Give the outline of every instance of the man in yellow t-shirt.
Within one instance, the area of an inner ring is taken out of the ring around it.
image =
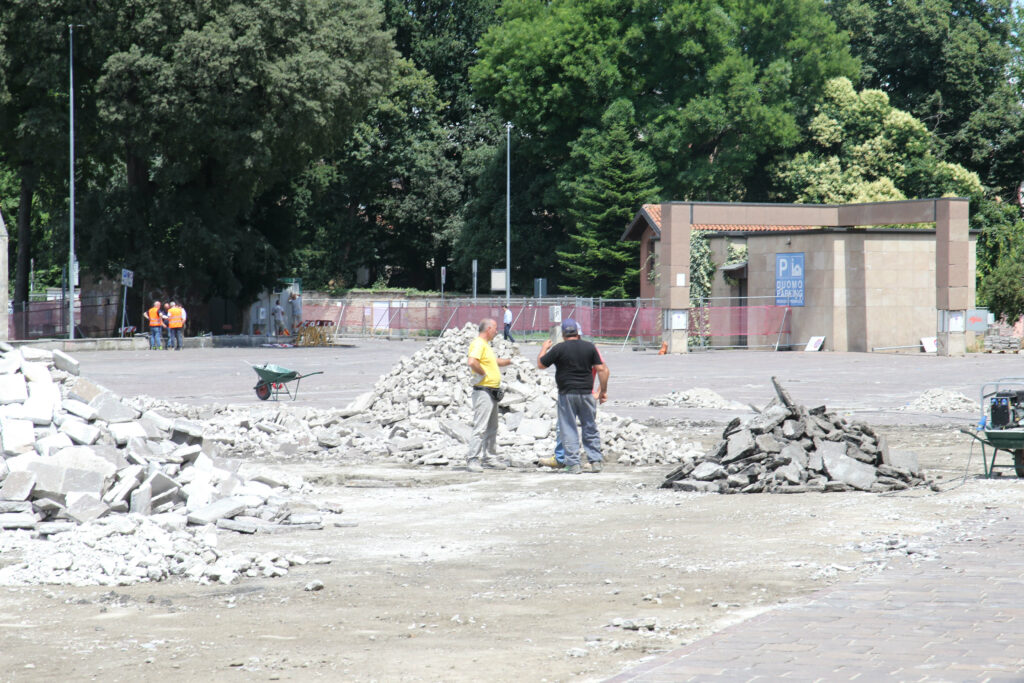
[[[483,319],[478,326],[479,335],[470,343],[467,362],[474,375],[474,382],[472,396],[473,418],[473,430],[467,454],[467,469],[472,472],[480,472],[485,467],[496,469],[504,469],[506,465],[484,455],[496,455],[496,439],[498,424],[498,399],[496,393],[500,386],[501,378],[500,367],[508,366],[511,361],[506,358],[501,359],[497,358],[490,344],[497,331],[497,322],[492,319]]]

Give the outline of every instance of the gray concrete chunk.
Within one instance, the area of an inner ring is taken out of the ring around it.
[[[780,451],[780,457],[790,462],[796,463],[802,468],[807,468],[808,464],[808,456],[805,450],[800,446],[796,444],[788,444]]]
[[[0,500],[11,501],[27,501],[31,495],[36,483],[36,477],[35,473],[28,471],[17,471],[8,474],[0,488]]]
[[[130,512],[145,515],[149,515],[152,510],[152,493],[151,488],[147,485],[140,485],[131,492],[130,501]]]
[[[54,350],[52,354],[54,366],[58,369],[73,375],[78,376],[80,372],[79,362],[71,356],[64,352],[59,350]]]
[[[87,421],[91,421],[96,419],[97,415],[96,409],[86,403],[72,398],[62,400],[61,405],[64,410]]]
[[[860,490],[869,491],[876,478],[876,468],[851,458],[843,453],[839,453],[834,449],[823,449],[822,457],[825,470],[832,480],[838,481]]]
[[[97,411],[97,419],[103,420],[111,424],[135,421],[140,415],[139,411],[126,404],[116,395],[110,392],[103,392],[90,401],[89,405]]]
[[[91,493],[68,493],[67,498],[66,509],[68,516],[80,523],[84,523],[93,521],[105,515],[109,509],[97,496]]]
[[[100,429],[92,425],[86,423],[78,419],[66,419],[60,427],[60,432],[66,434],[73,442],[83,445],[90,445],[96,442],[99,438],[101,434]]]
[[[13,456],[34,451],[35,439],[34,425],[30,420],[22,419],[0,418],[0,445],[4,456]]]
[[[215,523],[221,518],[232,518],[243,512],[247,506],[247,500],[240,497],[228,497],[213,502],[190,512],[188,516],[189,523],[199,525]]]
[[[0,529],[34,529],[39,519],[34,513],[19,512],[21,513],[0,513]]]
[[[145,439],[147,434],[141,423],[136,421],[123,422],[113,423],[109,425],[109,431],[116,444],[119,446],[125,446],[131,438],[140,438]]]
[[[753,453],[755,449],[755,443],[752,432],[748,429],[743,429],[729,437],[726,455],[722,459],[722,464],[727,464],[734,461],[739,460]]]
[[[105,391],[102,387],[84,378],[79,378],[71,387],[68,392],[68,397],[82,402],[88,404],[99,395]]]
[[[23,375],[19,374],[0,374],[0,405],[14,403],[23,403],[28,397],[28,393],[26,381]]]
[[[691,478],[702,481],[708,481],[726,477],[725,469],[719,464],[711,462],[705,462],[698,465],[691,474]]]
[[[891,450],[886,448],[883,454],[883,463],[891,467],[901,470],[906,471],[915,476],[920,476],[920,469],[917,457],[915,453],[911,451]]]

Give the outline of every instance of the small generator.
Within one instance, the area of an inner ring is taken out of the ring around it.
[[[1018,427],[1024,416],[1024,390],[1008,390],[1004,389],[997,391],[989,397],[989,417],[987,426],[991,429],[1009,429]]]

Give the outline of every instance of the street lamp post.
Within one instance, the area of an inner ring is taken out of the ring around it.
[[[74,24],[68,24],[69,34],[69,152],[70,159],[69,172],[69,260],[68,274],[69,306],[69,340],[74,340],[74,300],[75,266],[74,231],[75,217],[75,156],[74,133],[74,87],[73,64],[73,34]]]
[[[511,275],[510,260],[510,133],[512,126],[511,122],[506,122],[507,138],[507,163],[506,186],[506,290],[506,307],[510,304]]]

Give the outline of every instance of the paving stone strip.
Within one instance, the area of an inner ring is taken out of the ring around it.
[[[1024,613],[1019,597],[1024,589],[1024,545],[1018,541],[1024,532],[1024,517],[1015,515],[940,546],[939,561],[918,562],[908,558],[893,561],[889,569],[851,584],[845,583],[823,590],[798,603],[780,607],[653,659],[612,678],[610,682],[760,681],[777,680],[821,681],[1024,681],[1024,629],[1018,628]]]
[[[718,493],[787,493],[859,491],[883,492],[905,489],[924,483],[915,454],[909,452],[891,451],[884,437],[864,422],[850,422],[821,406],[809,409],[796,403],[773,376],[772,381],[778,395],[755,416],[743,423],[737,417],[726,426],[718,443],[700,457],[685,460],[666,477],[661,487],[684,491]]]

